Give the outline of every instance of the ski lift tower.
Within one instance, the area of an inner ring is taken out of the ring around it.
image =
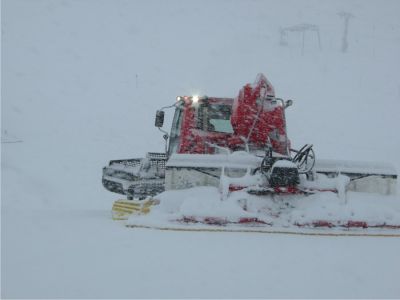
[[[351,13],[343,11],[339,12],[338,15],[344,19],[344,29],[342,37],[342,42],[341,51],[344,53],[346,53],[348,48],[348,34],[349,22],[351,18],[354,18],[354,14],[353,16]]]

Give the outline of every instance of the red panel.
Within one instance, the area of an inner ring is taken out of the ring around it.
[[[286,127],[284,113],[284,107],[281,105],[274,105],[270,98],[275,96],[274,90],[271,84],[264,75],[259,74],[256,79],[253,85],[247,84],[241,89],[238,96],[234,101],[232,111],[231,122],[236,135],[245,139],[252,145],[261,148],[265,146],[269,137],[277,137],[270,140],[274,151],[283,154],[287,154],[288,144],[286,133]],[[282,102],[274,102],[279,104]]]
[[[274,151],[286,155],[288,154],[289,144],[286,134],[286,128],[284,112],[284,108],[281,102],[275,101],[276,105],[272,103],[270,97],[274,97],[275,93],[271,84],[264,75],[259,74],[256,79],[253,85],[247,84],[241,89],[237,98],[233,100],[228,98],[208,98],[209,103],[220,103],[229,104],[233,103],[231,119],[234,134],[208,132],[196,129],[195,109],[190,99],[185,100],[183,119],[181,130],[181,140],[178,152],[182,153],[205,154],[203,153],[211,154],[215,152],[215,148],[208,145],[209,143],[235,150],[244,146],[244,140],[248,139],[248,143],[253,147],[264,149],[269,139],[272,145]]]

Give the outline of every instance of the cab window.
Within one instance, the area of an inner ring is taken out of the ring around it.
[[[232,111],[231,106],[222,104],[214,104],[204,103],[200,105],[198,111],[198,120],[197,127],[202,130],[211,132],[228,133],[234,133],[230,120],[231,113]]]

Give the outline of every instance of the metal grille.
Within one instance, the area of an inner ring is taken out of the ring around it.
[[[166,160],[164,159],[151,159],[150,162],[151,168],[155,168],[157,173],[164,173],[165,171]]]
[[[150,170],[155,170],[158,177],[164,177],[165,175],[165,168],[167,157],[165,153],[161,153],[149,152],[146,156],[150,164]]]
[[[166,160],[167,156],[166,157],[166,153],[149,152],[148,152],[147,154],[147,158],[152,159],[162,159]]]
[[[114,160],[110,161],[109,165],[111,166],[113,164],[121,164],[125,166],[129,166],[133,167],[137,166],[141,164],[141,159],[123,159],[121,160]]]

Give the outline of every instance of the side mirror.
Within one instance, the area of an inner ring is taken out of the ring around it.
[[[293,100],[287,100],[285,103],[285,108],[289,107],[289,106],[293,105]]]
[[[161,127],[163,126],[164,120],[164,113],[165,115],[164,111],[160,110],[159,109],[156,113],[155,124],[155,126],[160,128]]]

